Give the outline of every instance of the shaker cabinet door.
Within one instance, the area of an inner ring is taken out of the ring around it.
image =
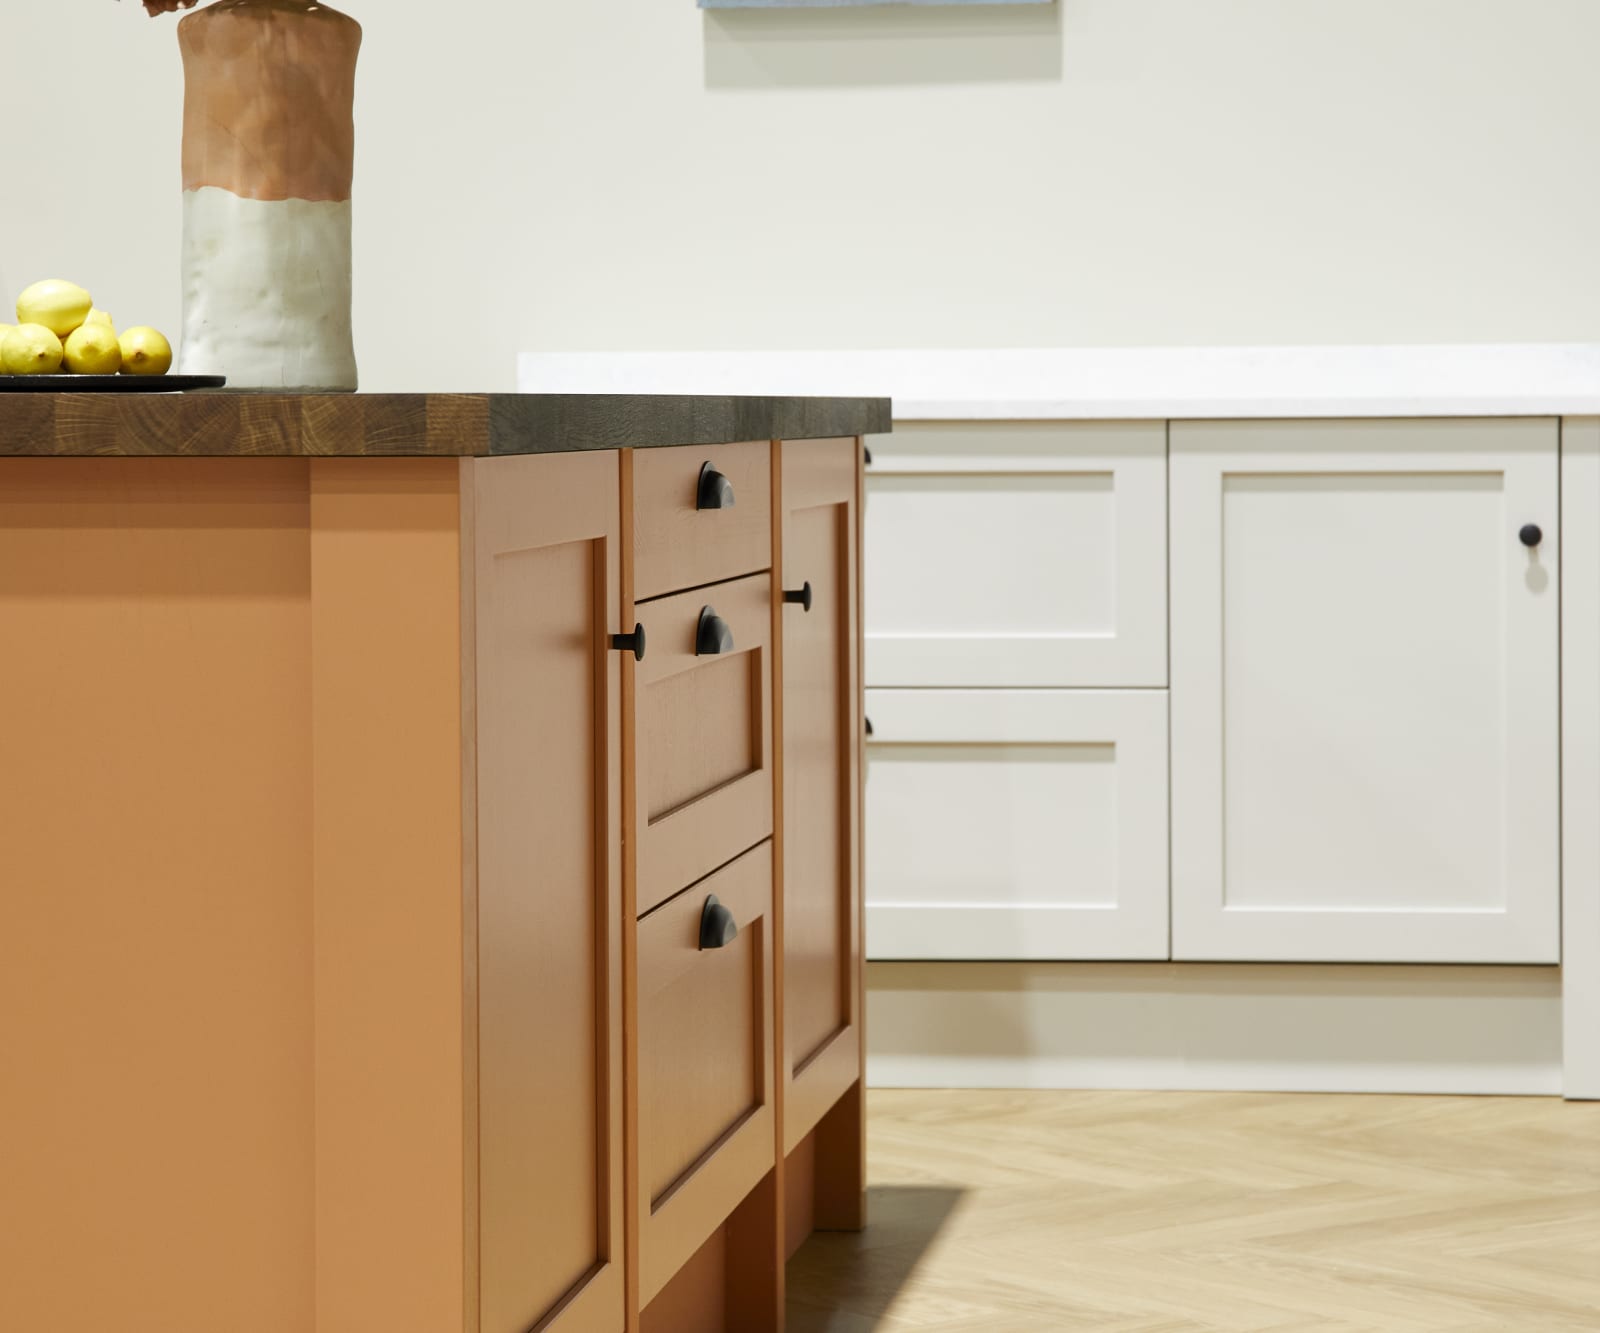
[[[624,1326],[621,975],[620,654],[609,649],[620,604],[618,455],[614,452],[487,459],[475,464],[478,787],[478,1290],[481,1333],[619,1333]]]
[[[857,494],[861,445],[853,438],[782,445],[781,626],[784,962],[785,1152],[794,1148],[860,1075],[860,991],[861,926],[859,878],[860,698]]]
[[[1559,752],[1558,423],[1553,420],[1178,423],[1172,434],[1172,749],[1174,957],[1294,961],[1551,963],[1559,960]]]

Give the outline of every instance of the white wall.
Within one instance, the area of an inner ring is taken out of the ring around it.
[[[1065,0],[1051,8],[700,13],[691,0],[349,0],[367,30],[359,108],[356,336],[368,389],[511,389],[516,351],[780,347],[1511,341],[1600,341],[1600,3],[1580,0]],[[0,283],[10,290],[47,274],[82,280],[119,319],[178,327],[179,70],[171,19],[146,21],[130,0],[0,0],[9,131],[0,142]]]

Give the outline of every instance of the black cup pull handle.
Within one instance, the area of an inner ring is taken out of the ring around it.
[[[1539,546],[1543,540],[1543,533],[1539,525],[1530,523],[1523,526],[1519,532],[1519,539],[1524,546],[1531,549]]]
[[[697,494],[697,509],[702,511],[732,508],[736,503],[734,489],[728,477],[716,469],[711,462],[705,462],[699,476]]]
[[[700,926],[699,946],[701,950],[721,949],[733,942],[738,933],[738,926],[732,912],[713,895],[709,895],[703,909]]]
[[[812,587],[808,580],[800,590],[784,590],[783,595],[783,601],[787,604],[799,604],[807,614],[813,609],[813,596]]]
[[[637,623],[632,634],[616,634],[611,636],[611,646],[615,650],[633,653],[636,662],[642,662],[646,654],[646,635],[643,625]]]
[[[713,607],[707,605],[701,610],[696,633],[696,655],[719,655],[733,652],[735,648],[734,640],[730,627],[715,611]]]

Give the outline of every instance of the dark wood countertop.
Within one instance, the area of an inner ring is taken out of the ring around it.
[[[0,456],[485,456],[721,443],[760,439],[826,438],[889,432],[891,428],[889,399],[635,395],[491,394],[180,394],[0,393]]]

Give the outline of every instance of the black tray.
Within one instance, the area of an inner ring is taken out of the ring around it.
[[[227,377],[218,375],[169,375],[159,376],[118,375],[59,375],[0,376],[0,392],[47,393],[164,393],[223,388]]]

